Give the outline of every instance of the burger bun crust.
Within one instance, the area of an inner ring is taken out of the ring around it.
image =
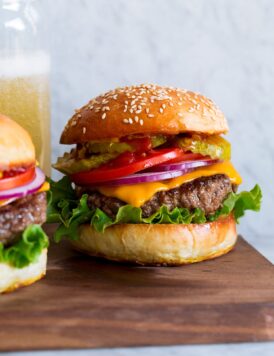
[[[120,137],[137,134],[156,134],[175,135],[188,132],[193,132],[212,135],[226,133],[229,129],[225,118],[223,114],[215,104],[209,99],[199,94],[186,90],[150,84],[143,84],[141,85],[119,88],[108,92],[95,98],[76,112],[67,124],[61,136],[60,143],[67,144],[82,143],[95,140],[100,140]]]
[[[21,287],[26,286],[32,284],[38,280],[45,276],[46,272],[47,256],[47,249],[44,249],[38,258],[36,262],[32,263],[26,267],[20,268],[13,267],[5,263],[0,263],[0,293],[4,293],[11,292]]]
[[[96,232],[90,224],[81,225],[79,229],[79,239],[70,241],[76,249],[80,251],[93,256],[100,257],[119,262],[125,262],[146,265],[170,266],[188,264],[214,258],[223,255],[232,249],[237,239],[235,218],[231,215],[213,222],[202,224],[157,224],[153,225],[145,224],[127,224],[115,225],[106,229],[104,233]]]
[[[5,116],[0,114],[0,171],[9,170],[14,168],[27,167],[35,164],[35,150],[30,135],[19,125],[16,122]]]

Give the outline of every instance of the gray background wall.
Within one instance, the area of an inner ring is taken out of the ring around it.
[[[272,219],[274,192],[274,0],[268,0],[43,0],[44,16],[48,18],[51,43],[50,48],[52,59],[52,113],[53,159],[63,150],[58,144],[59,136],[65,123],[75,108],[84,104],[92,97],[111,88],[133,83],[150,82],[182,87],[201,92],[215,100],[228,118],[231,130],[229,137],[233,146],[233,161],[245,180],[242,188],[250,188],[258,181],[264,192],[263,208],[260,214],[251,213],[242,221],[240,229],[250,240],[261,238],[261,234],[273,236]]]

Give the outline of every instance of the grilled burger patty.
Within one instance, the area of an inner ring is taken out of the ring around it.
[[[221,174],[199,178],[187,183],[182,184],[180,187],[166,191],[162,191],[157,193],[141,207],[143,217],[148,217],[157,211],[163,205],[167,206],[170,211],[176,207],[192,209],[197,208],[201,209],[208,215],[214,212],[221,207],[222,203],[229,193],[234,189],[228,176]],[[90,208],[99,208],[109,216],[114,217],[121,206],[126,205],[126,203],[116,198],[104,196],[104,195],[97,191],[88,190],[87,188],[83,188],[77,187],[77,192],[80,197],[83,193],[88,193],[88,204]]]
[[[46,192],[42,192],[37,194],[27,196],[21,199],[16,200],[13,202],[0,208],[0,242],[4,244],[11,244],[14,240],[19,232],[22,232],[28,225],[33,224],[41,224],[45,222],[46,218]]]

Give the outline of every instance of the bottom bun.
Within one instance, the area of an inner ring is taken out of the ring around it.
[[[91,226],[86,224],[79,227],[79,239],[72,241],[73,246],[78,250],[93,256],[102,257],[112,260],[122,262],[129,262],[144,265],[178,265],[198,262],[220,256],[231,250],[235,244],[237,239],[236,226],[234,217],[231,215],[225,218],[221,218],[214,222],[201,224],[160,224],[156,225],[142,224],[127,224],[115,225],[106,229],[104,233],[96,232]]]
[[[47,254],[47,249],[44,249],[36,262],[29,265],[23,268],[16,268],[4,263],[0,263],[0,293],[6,292],[10,292],[20,287],[29,285],[42,278],[46,274]]]

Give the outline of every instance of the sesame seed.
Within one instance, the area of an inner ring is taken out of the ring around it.
[[[128,121],[131,125],[133,122],[134,121],[130,118],[129,117]]]
[[[78,123],[76,121],[72,121],[71,126],[74,126]]]
[[[123,122],[127,124],[128,124],[128,119],[123,119]]]
[[[182,113],[178,113],[178,116],[183,117],[183,114]]]
[[[86,132],[86,127],[82,127],[84,128],[82,130],[84,135]]]
[[[78,114],[77,117],[80,118],[83,116],[80,114]]]
[[[139,122],[141,126],[143,125],[144,121],[141,119]]]
[[[134,119],[136,123],[137,122],[139,121],[139,117],[137,116],[136,115]]]
[[[102,117],[103,121],[105,119],[107,114],[105,113],[103,113]]]
[[[199,110],[204,114],[212,116],[217,115],[223,115],[216,106],[212,105],[210,100],[203,96],[194,93],[194,92],[172,87],[161,87],[157,85],[148,83],[132,86],[120,87],[103,94],[92,100],[82,109],[78,110],[73,117],[76,120],[84,114],[84,110],[93,110],[103,118],[106,118],[107,112],[112,110],[111,106],[106,104],[112,100],[122,100],[122,110],[129,115],[132,119],[127,118],[125,122],[122,117],[121,120],[125,123],[140,123],[140,117],[137,122],[138,115],[142,115],[143,109],[145,112],[147,117],[156,117],[158,114],[151,114],[150,108],[152,107],[154,102],[159,102],[157,109],[161,114],[165,113],[165,109],[168,107],[182,106],[182,107],[186,106],[186,110],[190,113]],[[73,125],[72,120],[69,126]],[[214,112],[210,112],[211,108]],[[143,119],[143,125],[145,120]]]

